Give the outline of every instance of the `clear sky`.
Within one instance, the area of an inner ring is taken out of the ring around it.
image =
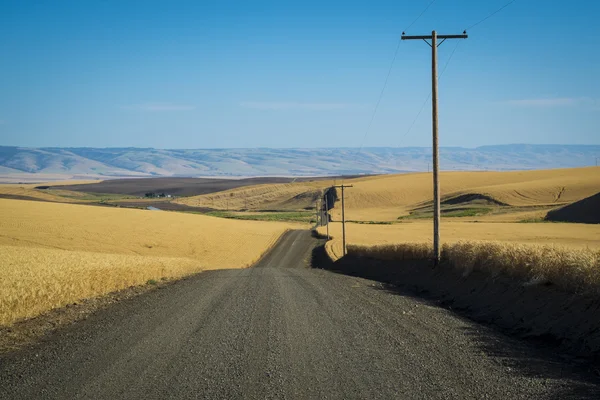
[[[364,141],[365,134],[402,31],[424,10],[431,0],[349,1],[277,0],[115,1],[45,1],[0,1],[0,145],[189,148],[246,147],[431,146],[430,102],[425,107],[411,131],[407,132],[431,90],[430,47],[419,41],[402,42],[378,111]],[[457,48],[440,82],[440,143],[444,146],[474,147],[489,144],[523,143],[600,144],[600,1],[517,0],[496,15],[468,31],[469,40],[448,41],[439,47],[440,71]],[[505,0],[436,0],[406,34],[459,33],[508,2]]]

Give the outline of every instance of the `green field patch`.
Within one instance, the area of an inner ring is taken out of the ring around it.
[[[50,189],[37,189],[42,190],[47,193],[62,197],[64,198],[85,201],[109,201],[118,200],[129,199],[136,198],[129,195],[116,194],[106,193],[97,193],[79,192],[56,189],[48,188]]]
[[[445,218],[448,217],[454,218],[467,217],[482,216],[491,213],[493,210],[493,208],[485,207],[468,207],[464,208],[441,208],[441,216]],[[433,217],[433,210],[420,210],[418,211],[412,211],[409,215],[398,217],[398,220],[423,219],[429,219]]]
[[[205,214],[206,215],[223,218],[243,220],[270,221],[285,221],[292,222],[315,223],[315,212],[309,212],[298,211],[294,212],[240,212],[218,211],[213,211]]]

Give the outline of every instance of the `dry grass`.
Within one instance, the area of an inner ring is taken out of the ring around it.
[[[0,324],[9,324],[19,319],[30,317],[49,309],[62,306],[86,297],[99,295],[129,286],[144,283],[149,279],[174,278],[208,269],[247,267],[255,262],[279,237],[285,230],[298,225],[249,221],[238,221],[188,214],[77,205],[0,199]]]
[[[554,246],[496,242],[460,241],[444,245],[442,251],[442,259],[461,271],[465,276],[476,270],[495,276],[502,274],[525,282],[529,284],[551,283],[566,291],[600,295],[600,250],[567,248]],[[432,258],[433,250],[430,243],[405,243],[401,244],[373,246],[348,246],[349,254],[387,260],[426,260]]]
[[[382,260],[397,260],[401,261],[416,260],[423,260],[432,259],[433,253],[433,246],[428,243],[399,243],[396,244],[368,246],[354,245],[348,245],[347,247],[349,254],[361,257],[369,257]]]
[[[466,240],[471,241],[476,240],[534,244],[541,245],[554,245],[571,248],[585,248],[600,249],[600,224],[550,223],[475,223],[455,221],[443,221],[440,227],[442,241],[446,243],[453,243]],[[385,225],[347,224],[347,239],[349,244],[372,246],[384,244],[389,244],[423,242],[431,242],[433,229],[431,220],[419,220],[399,224]],[[337,239],[341,238],[341,223],[330,223],[330,231],[331,235]],[[318,227],[318,232],[325,235],[326,227]]]

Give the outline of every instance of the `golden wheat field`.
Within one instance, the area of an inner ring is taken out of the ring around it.
[[[441,172],[440,179],[442,199],[465,194],[484,195],[513,207],[527,208],[532,207],[552,208],[579,200],[592,195],[600,191],[600,167],[528,171],[493,172]],[[410,210],[432,200],[432,175],[425,173],[379,176],[346,181],[354,186],[346,191],[345,202],[347,214],[345,219],[360,221],[393,221],[408,214]],[[341,220],[340,207],[336,202],[336,207],[331,213],[334,220]],[[511,220],[505,216],[496,218]]]
[[[585,248],[600,249],[600,224],[550,223],[475,223],[455,221],[442,222],[440,229],[442,243],[456,243],[460,241],[483,241],[505,243],[519,243],[541,245],[554,245],[577,249]],[[416,221],[390,225],[352,224],[346,224],[347,243],[351,245],[370,246],[403,243],[432,243],[433,222],[429,221]],[[328,250],[335,260],[342,256],[342,236],[341,223],[330,223],[329,232],[335,238],[327,244]],[[326,227],[319,227],[318,232],[323,235],[326,233]]]
[[[197,215],[159,211],[151,211],[17,200],[0,199],[0,325],[5,325],[81,299],[144,283],[151,279],[174,278],[209,269],[238,268],[252,265],[288,228],[299,225],[273,222],[238,221]]]

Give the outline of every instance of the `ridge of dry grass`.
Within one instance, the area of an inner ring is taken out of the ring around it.
[[[525,282],[529,285],[534,284],[550,283],[568,292],[600,295],[600,251],[587,248],[571,248],[548,245],[523,244],[502,242],[460,241],[455,243],[444,243],[442,250],[442,261],[451,265],[466,276],[475,270],[484,272],[492,276],[505,275]],[[350,255],[386,260],[432,260],[433,250],[431,243],[402,243],[371,246],[349,245],[347,250]]]

